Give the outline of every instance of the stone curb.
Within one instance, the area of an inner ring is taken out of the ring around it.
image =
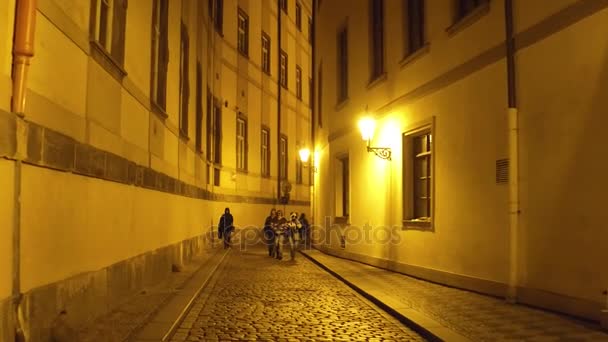
[[[136,342],[161,341],[168,341],[184,319],[188,313],[195,300],[207,285],[214,274],[223,262],[231,249],[227,249],[212,256],[209,261],[202,265],[195,273],[163,307],[159,309],[151,319],[135,334],[127,340]]]
[[[468,342],[472,340],[442,325],[438,322],[412,309],[406,308],[400,308],[396,305],[397,301],[391,300],[390,296],[384,296],[379,293],[372,294],[332,269],[330,265],[322,263],[313,256],[306,250],[300,250],[300,253],[317,265],[344,283],[367,299],[416,332],[429,341],[445,341]]]

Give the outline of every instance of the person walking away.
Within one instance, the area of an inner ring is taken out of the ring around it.
[[[230,213],[230,209],[226,207],[224,213],[221,217],[218,227],[218,236],[224,239],[224,249],[230,248],[231,236],[234,229],[234,224],[233,226],[234,221],[233,217]]]
[[[287,229],[287,220],[283,216],[283,212],[278,209],[276,218],[273,224],[273,228],[275,235],[275,258],[282,260],[283,245],[285,241],[285,237]]]
[[[286,231],[286,242],[289,243],[291,260],[295,259],[296,248],[298,243],[299,237],[299,232],[301,225],[297,218],[297,213],[293,212],[290,215],[290,219],[287,225],[288,229]]]
[[[310,226],[308,221],[306,218],[304,213],[301,213],[299,220],[299,221],[301,225],[301,229],[299,230],[300,234],[300,241],[302,241],[305,247],[308,248],[310,247],[310,232],[309,234]]]
[[[268,255],[274,258],[275,250],[275,236],[273,228],[273,223],[276,217],[276,209],[271,209],[270,215],[266,219],[264,223],[263,232],[264,241],[267,246],[268,250]]]

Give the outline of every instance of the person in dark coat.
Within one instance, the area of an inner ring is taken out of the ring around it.
[[[224,249],[230,248],[230,241],[232,232],[234,229],[233,221],[234,222],[233,216],[230,213],[229,208],[225,208],[225,213],[221,216],[218,227],[218,234],[219,238],[223,237],[224,241]]]
[[[306,218],[304,213],[301,213],[299,220],[299,221],[301,225],[301,229],[299,230],[300,236],[300,240],[304,245],[304,246],[308,247],[310,242],[310,226],[308,221]]]
[[[276,209],[272,208],[270,214],[266,219],[263,228],[263,232],[265,243],[268,248],[268,255],[274,258],[275,254],[275,234],[272,226],[276,218]]]

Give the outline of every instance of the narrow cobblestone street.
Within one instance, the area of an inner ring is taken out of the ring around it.
[[[281,261],[268,257],[263,248],[255,248],[245,251],[233,250],[211,281],[194,303],[190,311],[172,337],[172,341],[216,341],[221,340],[286,341],[423,341],[422,337],[382,311],[301,255],[297,255],[296,261],[285,260]]]

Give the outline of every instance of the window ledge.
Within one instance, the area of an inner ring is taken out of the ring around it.
[[[486,1],[485,3],[479,6],[464,17],[460,18],[452,25],[446,29],[448,36],[452,36],[470,26],[482,17],[489,13],[490,9],[490,1]]]
[[[340,100],[339,101],[335,106],[335,111],[339,111],[345,107],[349,102],[349,98],[347,96],[347,98]]]
[[[151,104],[152,112],[157,115],[160,119],[164,121],[165,120],[168,118],[168,114],[153,100],[150,100]]]
[[[431,44],[427,43],[422,46],[422,47],[415,51],[405,56],[404,57],[399,63],[400,67],[402,68],[415,61],[425,55],[430,51],[430,45]]]
[[[247,174],[249,173],[247,169],[238,169],[237,167],[237,172],[241,174]]]
[[[240,51],[242,50],[237,49],[240,55],[241,56],[246,59],[249,60],[249,57],[248,52]]]
[[[369,90],[372,88],[373,88],[379,84],[387,80],[387,74],[388,73],[384,72],[380,74],[371,79],[366,88]]]
[[[186,142],[188,142],[190,139],[187,134],[180,129],[179,132],[180,139]]]
[[[433,224],[432,220],[431,220],[409,219],[411,220],[403,220],[403,230],[423,230],[428,231],[433,230]]]
[[[343,216],[339,217],[337,215],[334,219],[334,224],[349,225],[348,220],[349,220],[349,216]]]
[[[91,50],[91,55],[95,61],[96,61],[113,77],[118,81],[122,83],[123,78],[128,74],[119,63],[108,53],[104,47],[94,40],[90,40]]]

